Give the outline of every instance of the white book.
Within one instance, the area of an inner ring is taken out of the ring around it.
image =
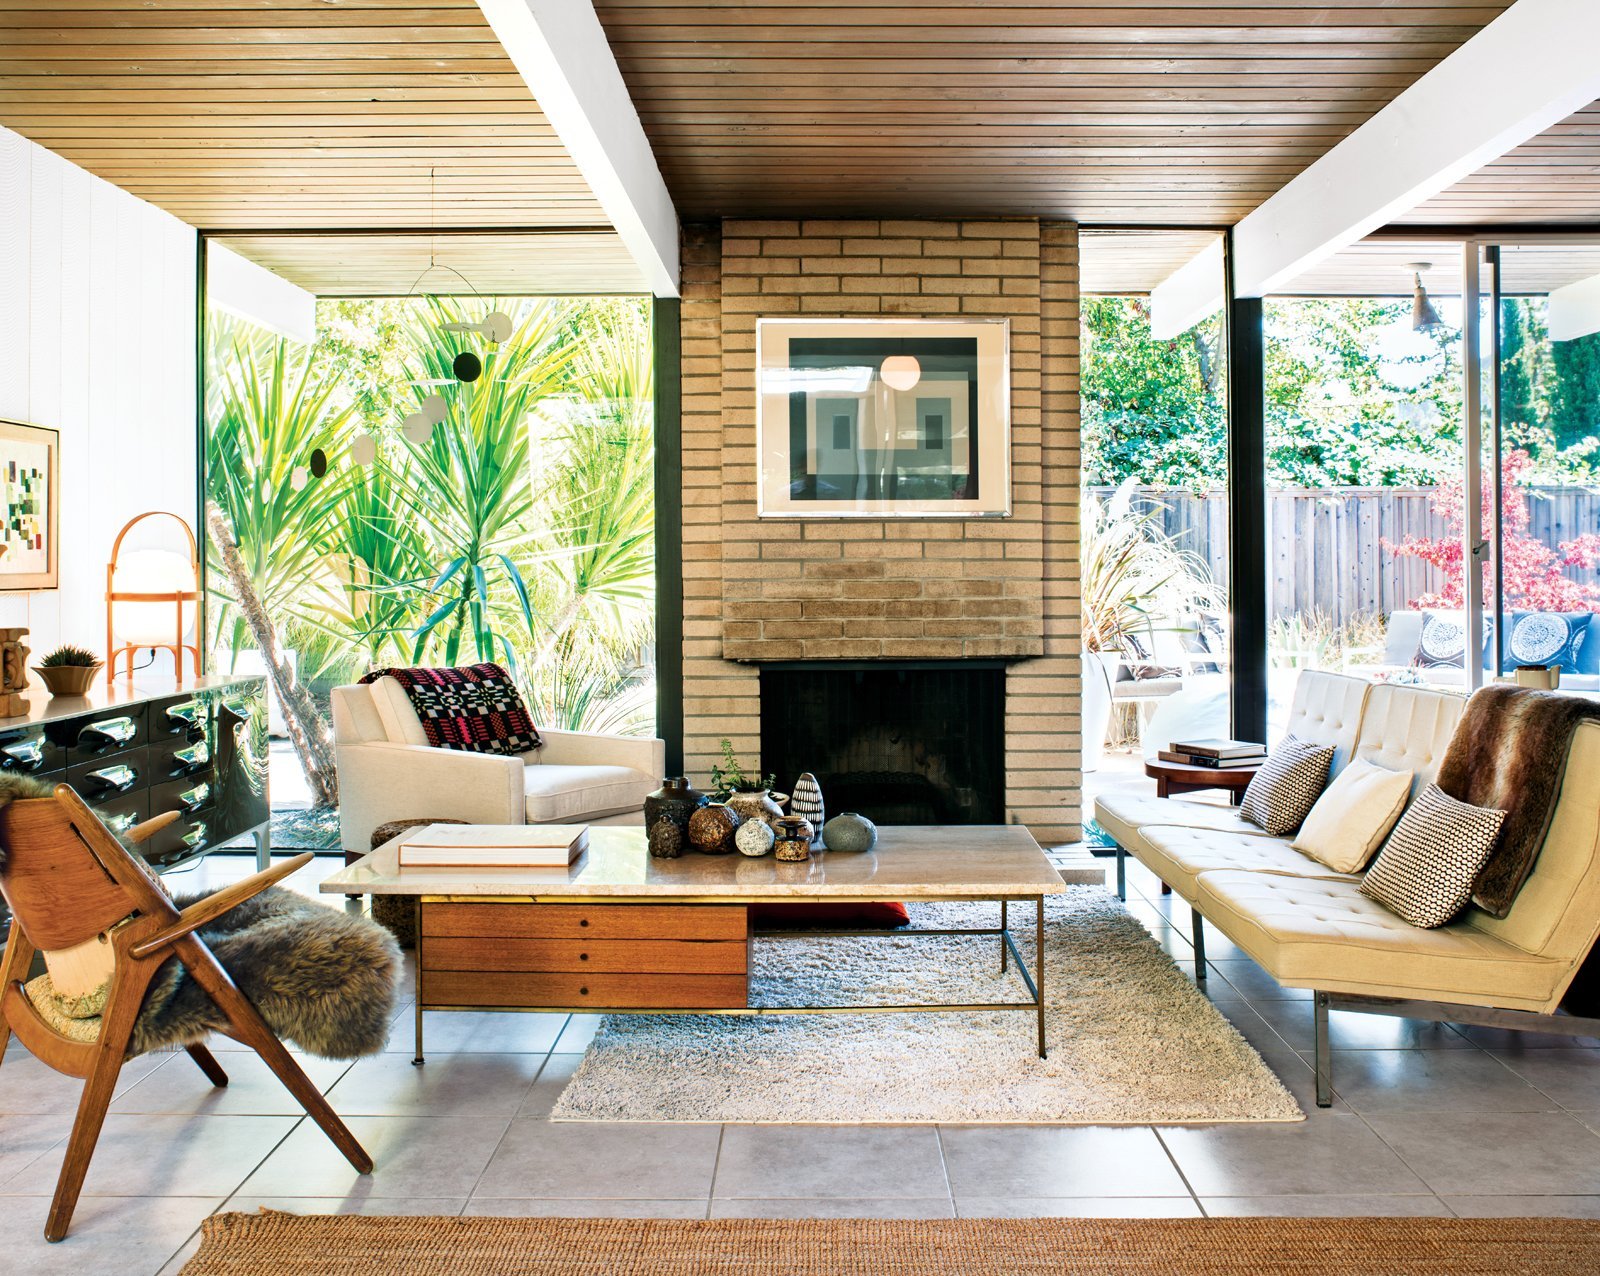
[[[399,867],[566,867],[587,849],[588,829],[582,825],[546,825],[500,826],[432,824],[406,833],[398,848]]]

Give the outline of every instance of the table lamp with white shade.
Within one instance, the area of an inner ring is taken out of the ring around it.
[[[130,520],[116,536],[107,569],[107,683],[113,682],[118,658],[126,654],[126,676],[133,678],[135,653],[144,650],[168,650],[173,654],[175,676],[181,684],[183,677],[183,652],[189,652],[196,677],[201,674],[198,642],[186,641],[195,635],[199,596],[199,570],[197,544],[192,529],[179,515],[166,511],[149,511]],[[123,549],[124,540],[135,526],[148,519],[170,519],[182,529],[182,541],[174,536],[175,548]]]

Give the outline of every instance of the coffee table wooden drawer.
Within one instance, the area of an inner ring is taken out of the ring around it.
[[[474,937],[430,936],[425,939],[424,960],[429,971],[665,973],[744,974],[747,967],[747,943],[740,941],[607,940],[596,941],[525,939],[504,940]]]
[[[490,939],[611,940],[662,939],[744,941],[747,935],[747,909],[737,905],[604,905],[449,902],[425,902],[422,909],[423,937],[470,937]]]
[[[428,970],[424,974],[426,1004],[438,1006],[557,1008],[652,1008],[691,1009],[742,1008],[746,1006],[747,982],[744,974],[530,973]]]

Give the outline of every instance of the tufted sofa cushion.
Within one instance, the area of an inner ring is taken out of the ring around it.
[[[1441,759],[1466,705],[1464,694],[1446,690],[1380,683],[1370,687],[1353,756],[1391,771],[1414,771],[1413,795],[1435,779]]]
[[[1285,732],[1308,744],[1332,746],[1335,750],[1329,775],[1336,775],[1349,761],[1357,742],[1368,694],[1374,685],[1362,679],[1317,671],[1306,671],[1299,676]]]
[[[1230,869],[1310,877],[1357,880],[1337,873],[1292,847],[1288,839],[1268,836],[1253,826],[1253,835],[1195,828],[1147,826],[1139,831],[1144,850],[1138,858],[1181,896],[1193,901],[1200,873]]]
[[[1160,798],[1136,795],[1109,795],[1095,800],[1095,818],[1116,843],[1131,853],[1142,856],[1147,849],[1140,830],[1154,826],[1176,826],[1215,830],[1231,836],[1267,837],[1261,828],[1244,820],[1233,807],[1176,798]]]

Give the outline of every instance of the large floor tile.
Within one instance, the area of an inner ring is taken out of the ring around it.
[[[285,1140],[237,1190],[239,1195],[262,1196],[329,1197],[357,1200],[373,1197],[469,1197],[509,1123],[509,1117],[463,1116],[443,1117],[351,1117],[345,1122],[376,1164],[371,1175],[359,1175],[320,1130],[307,1119]]]
[[[496,1053],[547,1053],[561,1034],[567,1020],[567,1015],[517,1012],[465,1012],[429,1011],[424,1013],[424,1057],[463,1052]],[[386,1050],[411,1058],[415,1051],[414,1017],[402,1013],[392,1028]]]
[[[668,1199],[474,1198],[468,1201],[463,1212],[468,1216],[509,1217],[636,1218],[703,1219],[708,1216],[709,1200],[704,1198]]]
[[[0,1232],[5,1238],[0,1268],[17,1276],[100,1276],[103,1272],[125,1276],[152,1276],[188,1243],[202,1221],[221,1203],[218,1197],[81,1197],[67,1237],[57,1244],[46,1242],[42,1233],[50,1202],[48,1196],[0,1197]]]
[[[1200,1202],[1208,1216],[1358,1217],[1450,1217],[1454,1213],[1447,1204],[1432,1194],[1419,1195],[1315,1195],[1236,1197],[1201,1196]]]
[[[709,1217],[716,1219],[752,1218],[807,1219],[877,1218],[882,1219],[938,1219],[956,1217],[950,1198],[945,1196],[926,1198],[892,1198],[854,1199],[845,1197],[750,1199],[725,1199],[712,1197]]]
[[[1488,1053],[1476,1050],[1379,1050],[1332,1051],[1333,1079],[1339,1093],[1357,1113],[1477,1112],[1482,1111],[1523,1112],[1553,1110],[1556,1103]]]
[[[1051,1196],[1187,1196],[1188,1190],[1154,1132],[1147,1128],[993,1126],[947,1126],[939,1128],[952,1191],[956,1197]]]
[[[1583,1196],[1527,1196],[1494,1194],[1478,1196],[1449,1196],[1442,1198],[1460,1217],[1556,1217],[1600,1219],[1600,1194]]]
[[[719,1125],[651,1123],[614,1124],[514,1121],[472,1193],[475,1198],[703,1198],[709,1196],[721,1132]]]
[[[1487,1111],[1478,1113],[1388,1114],[1367,1117],[1373,1127],[1439,1195],[1600,1195],[1600,1136],[1573,1116],[1563,1112],[1507,1113]]]
[[[1446,1024],[1378,1015],[1333,1011],[1329,1018],[1329,1039],[1333,1049],[1474,1049],[1474,1044]],[[1312,1008],[1307,1002],[1258,1000],[1251,1004],[1290,1045],[1305,1053],[1314,1050],[1315,1038]]]
[[[48,1151],[68,1136],[72,1126],[72,1118],[61,1113],[35,1116],[0,1116],[0,1185],[5,1183],[36,1162]]]
[[[1312,993],[1308,989],[1285,988],[1255,962],[1247,957],[1223,958],[1211,952],[1210,936],[1212,932],[1208,927],[1207,936],[1208,959],[1213,971],[1246,1000],[1291,1001],[1309,1001]],[[1216,984],[1210,990],[1213,998],[1221,998],[1223,994]]]
[[[604,1015],[594,1014],[572,1014],[552,1049],[556,1053],[581,1053],[587,1050],[604,1019]]]
[[[724,1130],[713,1192],[713,1198],[778,1199],[786,1197],[848,1199],[949,1197],[937,1128],[930,1126],[843,1126],[727,1125]]]
[[[1544,1048],[1519,1051],[1497,1049],[1489,1052],[1515,1073],[1559,1104],[1571,1109],[1600,1109],[1600,1049],[1576,1049]]]
[[[340,1114],[387,1116],[429,1115],[434,1116],[479,1115],[502,1116],[516,1112],[531,1088],[546,1056],[535,1053],[481,1053],[439,1054],[420,1067],[413,1064],[407,1055],[389,1052],[355,1062],[327,1095]]]
[[[1201,1211],[1192,1197],[1073,1197],[1059,1198],[1037,1197],[976,1197],[956,1197],[955,1204],[957,1216],[964,1218],[1033,1218],[1037,1217],[1108,1218],[1192,1218],[1201,1216]]]
[[[233,1192],[255,1166],[285,1139],[297,1122],[290,1116],[227,1116],[195,1117],[114,1113],[106,1118],[89,1166],[84,1192],[99,1196],[153,1196],[224,1197]],[[51,1194],[65,1154],[64,1141],[0,1187],[5,1194]]]
[[[1512,1051],[1551,1049],[1600,1048],[1600,1037],[1577,1037],[1565,1034],[1530,1032],[1465,1025],[1453,1025],[1465,1038],[1484,1048]]]
[[[1373,1134],[1363,1119],[1353,1115],[1328,1115],[1299,1125],[1236,1125],[1162,1129],[1159,1134],[1197,1196],[1420,1194],[1430,1190],[1383,1141]]]
[[[56,1113],[72,1114],[76,1112],[84,1084],[81,1079],[58,1073],[32,1056],[13,1038],[0,1065],[0,1115],[36,1115]],[[124,1092],[164,1064],[171,1057],[164,1053],[141,1056],[125,1063],[117,1080],[117,1093]]]
[[[263,1209],[300,1215],[335,1214],[358,1214],[378,1216],[456,1216],[462,1213],[467,1199],[460,1197],[324,1197],[264,1196],[236,1194],[218,1208],[217,1213],[255,1213]]]
[[[217,1059],[230,1079],[227,1087],[214,1087],[186,1053],[167,1056],[165,1062],[113,1100],[111,1112],[159,1115],[302,1115],[303,1109],[263,1060],[253,1052],[236,1052]],[[350,1063],[296,1055],[296,1062],[319,1089],[325,1092],[351,1067]]]
[[[553,1053],[546,1058],[533,1085],[524,1098],[516,1113],[517,1118],[545,1119],[549,1117],[555,1103],[584,1057],[581,1053]]]

